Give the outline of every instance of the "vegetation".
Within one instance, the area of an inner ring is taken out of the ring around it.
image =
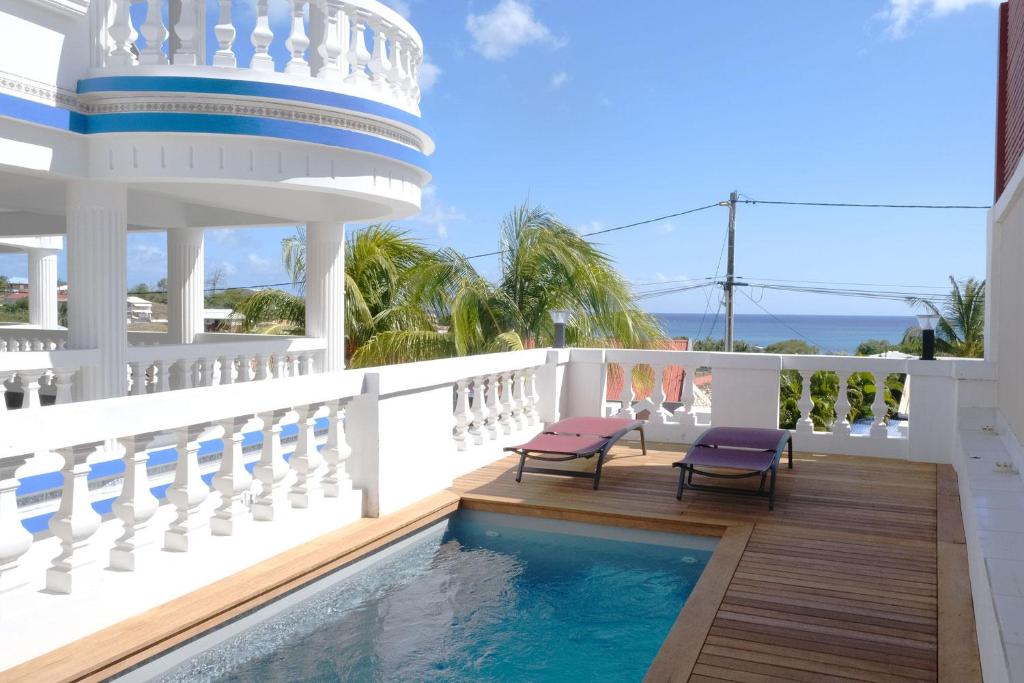
[[[938,354],[960,357],[982,357],[984,353],[984,331],[985,281],[969,278],[961,283],[950,275],[951,291],[945,304],[940,308],[930,301],[921,298],[909,300],[914,304],[921,305],[931,312],[940,316],[936,331],[936,350]]]

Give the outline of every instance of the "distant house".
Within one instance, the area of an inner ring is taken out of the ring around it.
[[[128,311],[128,318],[130,322],[151,322],[153,318],[152,304],[150,301],[134,296],[127,297]]]
[[[29,289],[28,279],[24,277],[10,277],[8,280],[8,291],[12,293],[27,293]]]
[[[208,308],[204,310],[204,328],[206,332],[234,332],[242,330],[245,320],[245,316],[230,309],[220,308]]]

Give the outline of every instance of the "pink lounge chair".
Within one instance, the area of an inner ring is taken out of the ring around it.
[[[788,446],[788,468],[793,468],[793,447],[791,434],[786,430],[731,427],[714,427],[703,432],[684,457],[672,465],[681,469],[676,498],[681,500],[685,489],[765,496],[769,498],[769,510],[774,509],[777,470],[784,449]],[[694,474],[713,478],[736,479],[757,476],[762,477],[757,491],[744,489],[696,484],[692,482]],[[710,471],[698,468],[737,470],[735,474]],[[766,478],[770,474],[769,490],[765,491]]]
[[[643,454],[647,453],[643,421],[622,418],[576,417],[550,424],[543,432],[524,444],[504,448],[521,456],[515,480],[521,482],[523,472],[566,476],[593,478],[593,489],[598,490],[602,468],[608,452],[615,443],[631,431],[639,431]],[[526,467],[526,459],[534,459],[549,462],[567,461],[579,458],[589,458],[598,455],[598,460],[594,473],[538,467]]]

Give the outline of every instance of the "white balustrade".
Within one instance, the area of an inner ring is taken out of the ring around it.
[[[205,2],[196,0],[111,0],[111,9],[104,28],[105,38],[96,42],[107,45],[105,67],[122,70],[140,66],[147,67],[146,75],[157,75],[151,67],[166,67],[169,75],[187,69],[209,65],[227,72],[282,72],[281,82],[328,89],[376,100],[419,114],[420,89],[416,79],[423,60],[423,41],[410,23],[391,9],[375,0],[254,0],[254,14],[234,12],[235,0],[217,0],[217,16],[211,31],[217,45],[209,59],[199,52],[206,34]],[[279,8],[289,16],[288,29],[275,36],[269,17]],[[239,40],[247,40],[253,47],[250,64],[239,64],[236,47]],[[145,18],[136,26],[129,8],[136,2],[145,4]],[[288,57],[276,65],[273,56],[279,43]],[[142,37],[141,51],[136,44]]]
[[[243,447],[243,430],[253,419],[254,415],[241,415],[222,421],[221,425],[224,431],[223,440],[223,449],[220,468],[213,479],[213,487],[220,495],[220,504],[210,522],[211,531],[214,535],[227,536],[235,534],[249,515],[242,501],[242,495],[250,490],[253,479],[245,467]]]
[[[498,438],[501,412],[499,397],[500,391],[499,378],[499,374],[492,374],[487,377],[487,395],[486,406],[487,410],[486,427],[489,439],[494,440]]]
[[[457,380],[455,390],[456,394],[455,398],[454,417],[455,423],[453,436],[459,450],[465,450],[467,446],[467,435],[469,430],[470,416],[468,406],[470,401],[469,396],[468,380],[464,379]]]
[[[263,442],[260,459],[254,470],[255,477],[261,484],[252,508],[254,519],[261,521],[273,521],[275,517],[275,509],[280,503],[280,492],[283,481],[289,470],[288,465],[284,459],[283,447],[281,438],[282,424],[286,416],[290,413],[290,409],[278,409],[261,413],[259,417],[263,424],[262,430]]]
[[[294,481],[289,492],[289,501],[294,508],[309,508],[317,488],[317,478],[324,461],[318,449],[318,441],[316,435],[316,421],[323,405],[318,404],[310,404],[298,408],[299,420],[298,424],[299,434],[296,449],[289,462],[291,468],[295,473]]]
[[[344,492],[352,490],[352,481],[347,471],[346,463],[352,454],[352,450],[347,440],[345,424],[344,400],[332,401],[330,407],[328,436],[323,453],[326,467],[322,482],[324,496],[328,498],[337,498]]]
[[[61,553],[52,560],[52,565],[46,572],[46,589],[59,593],[70,593],[77,578],[88,565],[93,563],[94,559],[83,551],[89,540],[101,524],[101,516],[91,507],[87,479],[91,468],[86,460],[101,446],[103,442],[88,442],[58,450],[64,461],[61,471],[63,481],[60,508],[48,522],[49,530],[60,540]]]
[[[209,489],[201,478],[198,457],[200,446],[199,437],[209,426],[208,422],[180,427],[177,431],[177,456],[174,481],[167,491],[167,498],[176,508],[176,516],[164,534],[164,549],[176,552],[187,552],[201,530],[207,524],[200,514],[200,504],[208,497]]]
[[[33,539],[32,534],[28,532],[22,524],[18,512],[16,493],[20,481],[17,477],[17,470],[27,462],[29,455],[0,455],[0,595],[25,585],[27,579],[20,573],[19,560],[31,546]]]
[[[537,382],[537,366],[529,366],[515,369],[499,371],[495,368],[481,374],[459,379],[454,381],[453,437],[458,451],[481,446],[502,436],[515,435],[541,424],[540,405],[541,399]]]
[[[484,442],[485,428],[484,424],[486,419],[484,377],[474,377],[472,381],[473,386],[472,399],[472,420],[469,429],[474,445],[480,445]]]
[[[112,507],[114,515],[122,522],[123,532],[110,552],[110,563],[113,568],[124,571],[136,571],[137,550],[150,539],[139,540],[139,535],[148,536],[147,524],[159,507],[158,499],[151,493],[148,475],[147,463],[149,459],[148,449],[157,435],[153,433],[145,433],[119,439],[120,444],[125,450],[123,461],[125,470],[122,490]]]

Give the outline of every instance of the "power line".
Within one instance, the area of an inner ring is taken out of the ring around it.
[[[768,278],[752,276],[736,276],[741,279],[771,282],[812,284],[837,285],[847,285],[873,287],[903,287],[911,289],[932,289],[948,291],[948,285],[939,286],[896,284],[830,281],[822,281],[795,279],[790,279]]]
[[[793,327],[770,312],[759,302],[755,300],[745,291],[741,289],[740,291],[756,306],[778,323],[787,328],[810,345],[816,347],[820,350],[827,350],[824,346],[816,343],[801,333]]]
[[[650,224],[695,213],[720,206],[719,202],[710,204],[666,215],[605,229],[582,233],[580,237],[589,237],[597,235],[609,233]],[[500,255],[504,252],[496,251],[478,254],[465,257],[466,260],[481,258],[491,256]]]
[[[709,290],[705,292],[706,306],[702,315],[701,322],[698,328],[698,338],[700,338],[706,318],[711,306],[712,292]],[[715,279],[717,280],[728,239],[728,231],[723,236],[723,240],[715,270]],[[720,310],[722,302],[720,298],[719,305]],[[717,310],[716,312],[716,320],[717,318]],[[712,329],[714,325],[713,322]]]
[[[921,209],[947,210],[960,209],[972,209],[985,210],[990,209],[991,205],[949,205],[864,203],[836,202],[826,202],[759,200],[748,198],[738,201],[742,203],[754,205],[756,204],[775,205],[828,207],[861,208]]]

